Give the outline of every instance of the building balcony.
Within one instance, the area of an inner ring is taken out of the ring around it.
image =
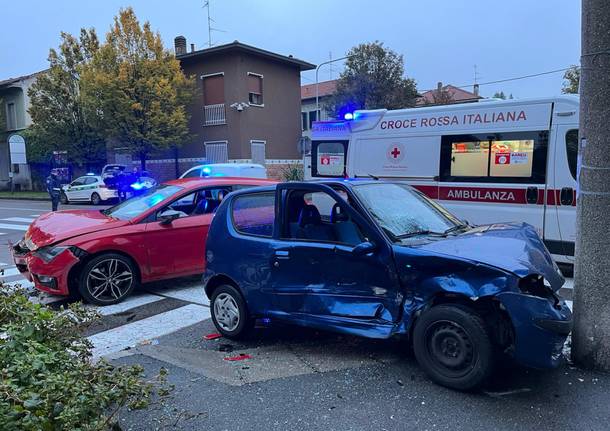
[[[225,103],[220,104],[204,105],[204,126],[208,126],[221,125],[226,124],[226,114]]]

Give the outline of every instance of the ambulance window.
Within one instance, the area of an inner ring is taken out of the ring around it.
[[[544,184],[546,177],[546,164],[548,145],[548,131],[538,132],[520,132],[443,136],[441,142],[440,173],[440,181],[449,182],[525,183]]]
[[[534,140],[529,139],[527,140],[506,140],[492,141],[491,149],[490,172],[490,177],[508,177],[529,178],[532,174],[534,145]]]
[[[488,165],[489,142],[475,141],[470,142],[456,142],[452,143],[451,154],[451,169],[450,167],[451,176],[468,177],[478,177],[487,175]]]
[[[576,180],[577,172],[578,143],[578,129],[569,130],[566,134],[566,147],[567,159],[570,171],[574,179]]]
[[[318,142],[316,146],[316,156],[315,161],[316,167],[315,171],[318,176],[326,176],[339,177],[344,175],[345,169],[345,152],[346,146],[344,142],[334,141],[336,142]]]

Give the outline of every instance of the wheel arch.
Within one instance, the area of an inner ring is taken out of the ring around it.
[[[216,274],[209,279],[206,283],[204,289],[207,297],[210,298],[214,290],[220,286],[227,284],[232,286],[239,291],[242,296],[245,300],[245,296],[237,283],[230,277],[224,274]]]
[[[72,295],[78,292],[79,275],[85,265],[90,261],[95,258],[105,254],[117,254],[122,256],[129,260],[135,269],[135,274],[139,283],[142,279],[141,269],[136,259],[127,253],[121,250],[111,249],[105,249],[92,253],[88,254],[81,259],[78,263],[71,268],[68,275],[69,285],[69,290]]]

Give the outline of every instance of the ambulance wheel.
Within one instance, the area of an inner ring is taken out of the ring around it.
[[[60,195],[60,200],[61,204],[65,205],[69,204],[69,201],[67,196],[63,191]]]
[[[91,196],[91,203],[94,205],[99,205],[102,201],[100,196],[98,193],[94,192]]]
[[[413,335],[413,345],[416,358],[420,365],[433,381],[441,385],[454,389],[466,391],[476,388],[485,382],[492,373],[493,365],[493,347],[483,321],[481,317],[468,308],[457,305],[439,305],[428,310],[417,320]]]

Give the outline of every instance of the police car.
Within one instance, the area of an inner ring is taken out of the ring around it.
[[[62,186],[61,197],[61,204],[67,204],[73,202],[89,202],[95,205],[101,204],[102,202],[117,198],[118,198],[117,191],[107,187],[101,176],[93,175],[86,175],[78,178],[68,184]]]

